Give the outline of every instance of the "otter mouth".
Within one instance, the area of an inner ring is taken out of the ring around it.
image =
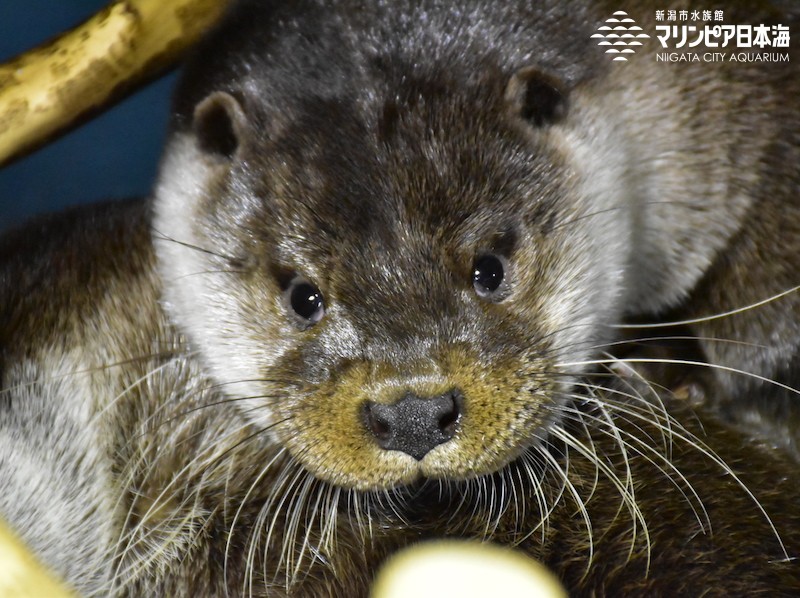
[[[575,415],[541,425],[530,439],[507,456],[507,460],[490,471],[468,475],[456,474],[430,466],[426,460],[435,456],[435,452],[415,462],[415,475],[389,487],[355,491],[367,502],[371,515],[389,520],[404,522],[415,528],[424,529],[426,524],[440,527],[443,517],[453,522],[453,533],[462,533],[459,522],[465,512],[483,514],[478,519],[485,522],[486,528],[499,526],[503,520],[514,530],[518,522],[520,505],[536,503],[546,514],[567,490],[568,483],[566,473],[570,459],[569,438],[581,439],[587,431],[583,416],[594,417],[599,408],[595,402],[577,395],[563,406]],[[563,434],[546,432],[552,426],[563,430]],[[349,501],[340,505],[347,512],[352,505]]]
[[[495,525],[507,516],[514,514],[521,504],[533,498],[538,502],[552,502],[542,497],[561,485],[547,483],[548,469],[547,461],[536,448],[530,448],[495,471],[467,478],[439,476],[434,477],[421,474],[413,481],[395,486],[386,490],[360,491],[372,516],[389,521],[403,522],[416,529],[425,529],[428,524],[439,527],[444,519],[453,522],[452,533],[463,533],[461,521],[465,513],[483,513],[478,519],[488,525]],[[553,446],[541,449],[551,454],[553,459],[560,459],[563,455]],[[353,504],[349,501],[340,505],[348,513]]]

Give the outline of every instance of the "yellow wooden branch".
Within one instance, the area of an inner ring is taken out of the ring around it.
[[[31,150],[117,100],[140,84],[152,78],[177,61],[187,47],[194,43],[221,14],[228,0],[117,0],[79,26],[48,43],[23,54],[0,66],[0,165]]]

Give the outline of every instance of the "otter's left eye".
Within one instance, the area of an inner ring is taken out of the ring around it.
[[[301,318],[311,324],[321,321],[325,311],[323,297],[319,289],[307,281],[299,280],[291,285],[289,292],[289,301],[291,309]]]
[[[479,297],[486,299],[495,299],[504,286],[505,269],[504,260],[498,256],[490,254],[485,254],[477,258],[474,263],[473,270],[473,285],[475,290]]]

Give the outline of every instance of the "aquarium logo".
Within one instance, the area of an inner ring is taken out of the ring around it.
[[[613,61],[627,61],[627,56],[634,54],[637,48],[643,45],[642,40],[650,37],[636,23],[625,11],[615,11],[613,16],[607,19],[603,25],[598,28],[598,32],[592,35],[592,39],[599,39],[598,45],[605,48],[605,53],[612,57]]]

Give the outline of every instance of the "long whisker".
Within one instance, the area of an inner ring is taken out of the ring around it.
[[[188,242],[176,239],[157,230],[158,229],[153,229],[153,236],[154,240],[168,241],[192,250],[219,258],[231,263],[236,263],[240,260],[236,258],[213,250],[205,247],[201,247]]]
[[[639,324],[617,324],[612,327],[622,329],[642,329],[681,326],[702,323],[732,316],[746,312],[763,306],[781,299],[800,290],[800,284],[767,298],[748,305],[724,312],[696,318],[677,321]]]

